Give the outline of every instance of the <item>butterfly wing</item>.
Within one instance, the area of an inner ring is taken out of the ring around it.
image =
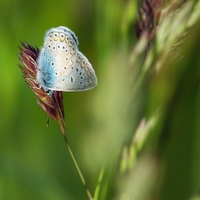
[[[44,88],[46,90],[56,90],[57,86],[57,84],[68,72],[71,68],[71,67],[75,65],[77,55],[78,47],[77,48],[78,41],[75,40],[73,35],[69,32],[68,32],[64,29],[59,29],[60,27],[59,28],[55,28],[51,29],[47,33],[44,40],[44,45],[42,49],[37,62],[38,64],[36,79],[40,86]]]
[[[97,79],[94,71],[91,64],[90,63],[86,57],[79,51],[77,51],[77,55],[76,59],[75,64],[70,66],[70,67],[66,73],[62,75],[62,78],[56,81],[54,85],[56,87],[52,89],[63,91],[81,91],[88,90],[96,86],[97,84]]]
[[[77,46],[78,44],[78,40],[74,33],[69,29],[65,27],[60,27],[51,29],[46,33],[44,45],[39,56],[38,60],[37,81],[40,85],[42,87],[46,90],[69,91],[82,91],[91,89],[97,85],[97,79],[94,71],[91,64],[85,56],[79,51]]]

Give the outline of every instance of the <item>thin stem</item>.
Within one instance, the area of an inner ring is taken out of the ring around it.
[[[74,163],[80,178],[84,187],[89,198],[89,200],[93,200],[93,198],[86,184],[86,182],[82,173],[78,164],[71,148],[68,140],[66,135],[66,131],[64,127],[65,122],[64,122],[63,118],[63,114],[57,99],[55,95],[54,94],[54,98],[57,106],[57,121],[59,125],[64,139],[70,154],[72,159]]]
[[[73,153],[67,138],[66,135],[63,135],[65,142],[67,146],[72,159],[74,163],[79,175],[82,182],[85,188],[87,194],[90,200],[93,200],[93,198],[86,184],[86,182],[82,173],[79,166]]]
[[[98,183],[95,190],[94,195],[94,200],[98,200],[99,198],[100,191],[102,186],[102,182],[104,177],[105,169],[105,167],[103,166],[100,172],[99,178],[98,179]]]

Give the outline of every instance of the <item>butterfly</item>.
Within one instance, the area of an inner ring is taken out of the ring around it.
[[[97,78],[94,70],[91,64],[88,60],[85,55],[78,50],[79,43],[75,33],[68,28],[63,26],[60,26],[56,28],[52,28],[46,32],[44,39],[44,43],[37,60],[37,67],[36,80],[40,87],[41,87],[50,95],[55,91],[83,91],[91,89],[97,85]]]

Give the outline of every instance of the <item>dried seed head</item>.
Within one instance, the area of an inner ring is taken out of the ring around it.
[[[62,131],[63,135],[65,135],[64,122],[64,114],[63,99],[62,92],[58,91],[53,91],[52,95],[48,95],[42,87],[40,87],[36,80],[37,64],[37,60],[39,53],[39,52],[38,48],[35,48],[23,42],[21,47],[19,47],[20,50],[19,57],[22,63],[19,66],[22,72],[26,82],[32,91],[36,94],[38,103],[49,116],[58,122]]]
[[[148,34],[150,41],[155,36],[156,28],[158,24],[161,7],[163,0],[143,0],[141,1],[143,2],[139,3],[138,14],[138,18],[135,24],[135,30],[137,38],[141,38],[139,37],[144,33]]]

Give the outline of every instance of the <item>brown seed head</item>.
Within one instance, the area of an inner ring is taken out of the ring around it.
[[[52,118],[58,122],[62,131],[63,135],[65,135],[64,122],[64,114],[63,99],[62,92],[60,91],[53,91],[53,95],[48,95],[44,89],[38,84],[36,80],[37,64],[37,60],[39,53],[39,49],[31,46],[23,42],[21,47],[19,47],[20,51],[19,56],[20,59],[22,64],[20,65],[19,66],[22,72],[26,82],[32,91],[36,94],[38,103],[47,114]]]

